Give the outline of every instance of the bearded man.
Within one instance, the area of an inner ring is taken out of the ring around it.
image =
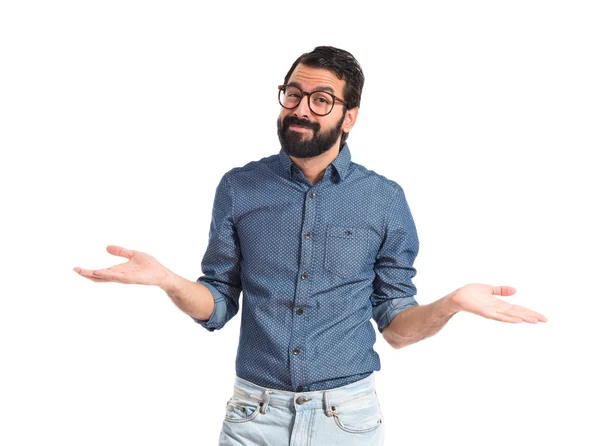
[[[221,328],[238,313],[240,293],[244,295],[233,393],[226,405],[219,445],[324,445],[383,445],[384,420],[376,393],[373,372],[380,370],[380,359],[373,347],[377,337],[371,318],[386,341],[396,350],[435,334],[460,310],[508,323],[547,321],[543,315],[495,297],[515,294],[514,287],[468,284],[425,306],[416,303],[413,265],[419,246],[416,228],[401,185],[352,161],[346,140],[357,119],[364,79],[360,65],[349,52],[331,47],[318,47],[295,60],[278,91],[281,111],[276,124],[281,147],[279,153],[228,171],[216,188],[207,250],[202,261],[202,275],[194,283],[172,272],[148,254],[112,245],[106,247],[109,253],[130,259],[126,263],[97,271],[74,268],[78,273],[94,281],[149,284],[161,287],[179,308],[210,332]]]

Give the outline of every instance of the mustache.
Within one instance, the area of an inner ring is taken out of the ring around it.
[[[316,122],[312,122],[308,120],[299,118],[294,116],[288,116],[283,119],[282,123],[282,127],[284,131],[288,129],[290,125],[294,125],[303,127],[311,129],[314,131],[318,131],[320,128],[320,124]]]

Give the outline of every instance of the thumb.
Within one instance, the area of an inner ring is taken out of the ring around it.
[[[105,248],[110,254],[118,256],[125,257],[129,259],[133,256],[133,250],[129,250],[125,248],[115,245],[109,245]]]
[[[514,294],[517,292],[516,288],[509,286],[497,286],[492,288],[492,294],[496,295],[505,296],[509,296]]]

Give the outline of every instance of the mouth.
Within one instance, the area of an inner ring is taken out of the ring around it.
[[[306,132],[313,131],[307,127],[296,125],[289,125],[288,129],[290,130],[297,131],[301,131]]]

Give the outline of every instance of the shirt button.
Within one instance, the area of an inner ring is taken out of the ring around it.
[[[302,392],[304,389],[302,385],[298,385],[296,391],[298,392]]]
[[[305,234],[305,238],[308,239],[310,239],[312,236],[313,235],[309,232]]]
[[[346,230],[345,233],[345,235],[350,236],[348,235],[352,235],[352,232],[348,230]]]
[[[298,355],[300,353],[300,349],[298,348],[294,348],[293,353],[294,355]]]
[[[303,310],[302,308],[298,308],[296,312],[297,315],[301,315],[303,314]]]
[[[311,198],[313,198],[317,195],[316,192],[311,192],[309,196]]]
[[[303,273],[301,276],[302,279],[307,279],[309,276],[309,274],[307,273]]]

